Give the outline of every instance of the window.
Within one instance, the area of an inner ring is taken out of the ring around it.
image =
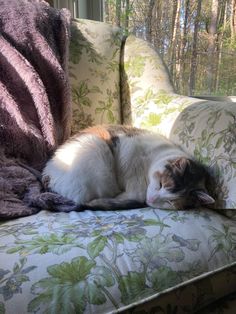
[[[103,19],[103,1],[101,0],[53,0],[54,2],[53,3],[54,7],[59,8],[68,8],[71,12],[73,18],[84,18],[102,21]]]
[[[236,95],[236,0],[133,0],[104,0],[104,4],[105,12],[104,16],[106,22],[110,22],[122,27],[126,33],[132,33],[149,41],[165,60],[177,91],[182,94],[197,95]]]
[[[212,96],[236,95],[236,0],[54,0],[54,6],[58,8],[66,7],[70,9],[73,17],[85,18],[104,21],[115,24],[123,28],[125,34],[133,33],[137,36],[149,41],[160,54],[167,65],[173,82],[178,92],[182,94],[191,95],[208,95]]]

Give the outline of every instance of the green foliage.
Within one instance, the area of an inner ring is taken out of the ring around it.
[[[96,238],[91,242],[89,243],[88,248],[88,254],[89,254],[91,258],[93,258],[97,257],[104,248],[107,242],[107,238],[103,236],[100,236]]]
[[[174,286],[179,283],[181,282],[181,278],[178,274],[178,272],[174,271],[169,267],[165,266],[162,266],[155,270],[150,274],[150,279],[152,283],[154,289],[158,291],[161,291],[170,287]]]
[[[114,279],[109,269],[105,267],[97,266],[95,262],[83,256],[75,258],[70,262],[64,262],[60,264],[49,266],[47,270],[50,277],[42,279],[32,286],[32,293],[37,296],[29,303],[28,308],[29,312],[34,312],[39,307],[43,308],[47,304],[47,311],[55,313],[83,313],[87,303],[100,305],[106,302],[106,297],[104,293],[104,287],[109,287],[114,285]]]
[[[145,58],[143,56],[135,55],[134,56],[134,57],[126,62],[124,68],[125,66],[125,71],[127,71],[131,77],[132,76],[141,77],[141,76],[143,73],[145,65]]]
[[[77,27],[72,25],[71,30],[71,37],[70,46],[69,53],[70,51],[69,59],[71,63],[78,64],[84,51],[88,56],[89,61],[93,63],[100,64],[102,63],[102,56],[97,53],[93,48],[92,44],[87,40],[86,39],[82,33]]]
[[[70,234],[68,235],[64,234],[66,235],[55,234],[54,233],[50,234],[33,236],[31,240],[23,240],[25,241],[18,240],[14,243],[16,244],[13,248],[9,248],[6,253],[12,254],[18,252],[21,254],[30,253],[46,254],[48,252],[52,252],[55,254],[59,255],[71,250],[72,247],[82,247],[82,245],[78,243],[78,241],[76,237]]]
[[[210,211],[164,211],[146,208],[128,213],[118,211],[100,215],[99,213],[86,215],[81,220],[81,214],[72,216],[64,215],[45,215],[38,218],[31,227],[25,223],[21,223],[21,229],[28,233],[17,233],[17,237],[5,234],[6,240],[12,239],[11,247],[15,253],[9,257],[17,259],[10,269],[0,269],[0,293],[3,297],[4,302],[0,303],[0,313],[5,314],[4,304],[14,302],[15,294],[25,293],[24,288],[27,283],[26,292],[31,286],[31,299],[25,312],[65,314],[84,313],[88,309],[95,312],[112,304],[114,309],[134,302],[193,278],[209,270],[207,265],[198,258],[202,253],[213,265],[223,258],[229,262],[235,260],[236,233],[233,224],[229,225],[224,218],[217,216]],[[37,255],[32,256],[31,265],[26,258],[20,258],[18,254],[44,254],[39,257],[39,261],[46,260],[46,265],[39,265],[39,270],[32,263]],[[194,284],[193,302],[190,306],[195,306],[203,295],[203,291],[197,291]],[[197,223],[198,227],[189,240],[186,228]],[[12,227],[13,235],[17,232],[17,226],[13,224],[7,224],[9,231]],[[203,287],[207,291],[212,283],[208,280]],[[168,311],[175,313],[175,307],[167,306]],[[83,238],[83,246],[78,247],[78,242]],[[201,232],[205,233],[202,242],[200,237]],[[207,133],[203,132],[203,138],[207,139]],[[55,265],[55,257],[60,259]],[[45,234],[45,226],[49,227]],[[68,250],[63,251],[66,244]],[[44,260],[45,253],[49,257]],[[51,230],[58,231],[51,234]],[[208,243],[204,239],[208,236]],[[38,281],[38,272],[41,277]]]
[[[145,283],[145,274],[136,272],[129,271],[127,275],[119,278],[119,288],[121,292],[121,300],[123,304],[129,304],[140,298],[144,293],[144,292],[147,287]]]
[[[113,110],[113,101],[118,98],[118,87],[117,87],[115,92],[113,92],[109,89],[106,90],[107,96],[107,98],[103,100],[98,100],[99,106],[95,108],[95,113],[97,113],[101,114],[101,123],[103,122],[103,118],[105,114],[107,119],[111,124],[115,122],[115,118]]]
[[[171,78],[178,92],[182,94],[188,94],[191,69],[196,62],[196,70],[193,74],[195,78],[195,83],[192,87],[194,95],[236,95],[236,64],[235,60],[236,48],[236,37],[233,31],[232,22],[234,13],[231,6],[225,5],[225,1],[219,1],[218,15],[216,23],[216,30],[213,54],[209,53],[211,40],[210,27],[213,19],[212,14],[212,1],[201,1],[201,11],[198,18],[196,12],[197,8],[196,1],[181,1],[179,20],[176,19],[176,5],[176,1],[143,1],[139,0],[133,1],[123,1],[119,9],[116,5],[117,1],[106,0],[106,10],[105,14],[107,22],[120,25],[123,29],[125,34],[133,34],[139,37],[149,40],[156,50],[158,50],[168,66],[171,74]],[[133,75],[140,76],[143,68],[143,62],[138,53],[134,64],[126,64],[126,71],[134,71]],[[194,31],[196,23],[199,23],[198,34],[194,37]],[[184,33],[184,23],[185,17],[187,22],[186,29]],[[193,59],[194,54],[193,47],[196,46],[196,57]],[[176,34],[174,39],[173,29],[176,29]],[[187,2],[189,6],[188,11],[186,7]],[[184,17],[187,11],[189,16]],[[177,25],[172,25],[175,20]]]
[[[91,88],[88,87],[88,84],[86,80],[83,81],[79,81],[77,86],[72,86],[72,96],[73,102],[74,102],[80,106],[91,107],[92,104],[90,99],[89,96],[90,93],[102,93],[98,86],[94,86]]]

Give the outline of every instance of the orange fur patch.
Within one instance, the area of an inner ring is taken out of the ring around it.
[[[83,130],[82,133],[87,133],[95,135],[102,139],[106,141],[110,141],[111,140],[111,136],[110,134],[105,127],[101,126],[92,126],[94,127],[90,127]]]

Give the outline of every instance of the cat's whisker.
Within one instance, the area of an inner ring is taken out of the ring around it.
[[[167,202],[171,207],[171,209],[175,209],[175,207],[172,201],[168,200]]]

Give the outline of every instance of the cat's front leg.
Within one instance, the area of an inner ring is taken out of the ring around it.
[[[115,198],[119,200],[123,200],[130,199],[130,196],[128,192],[122,192],[115,197]]]
[[[146,184],[143,183],[139,185],[137,181],[135,186],[135,184],[127,184],[126,188],[127,189],[116,196],[116,199],[121,200],[136,200],[136,201],[144,203],[146,200]]]

